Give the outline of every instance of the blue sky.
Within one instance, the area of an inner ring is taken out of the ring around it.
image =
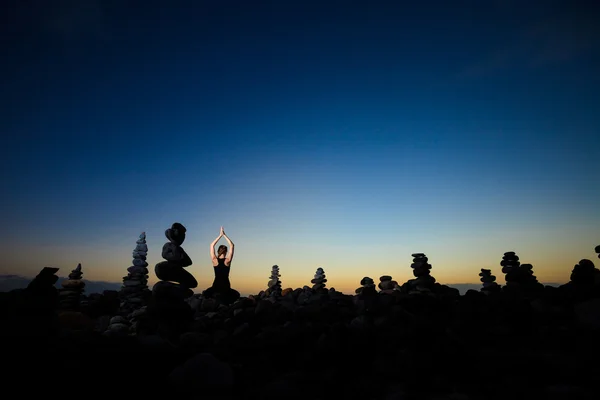
[[[581,1],[424,2],[392,5],[385,1],[329,2],[80,1],[38,2],[35,7],[11,0],[3,13],[3,51],[7,60],[2,66],[2,198],[2,272],[30,275],[48,264],[68,269],[82,262],[89,278],[118,281],[127,269],[138,232],[147,231],[152,263],[159,262],[164,230],[175,220],[189,227],[188,241],[184,245],[195,263],[190,270],[205,287],[213,280],[207,246],[223,224],[238,247],[231,282],[244,290],[259,290],[266,282],[271,265],[279,264],[291,287],[307,283],[318,266],[324,266],[330,283],[349,292],[364,276],[390,274],[402,282],[410,278],[410,252],[428,252],[439,282],[475,282],[480,268],[494,268],[498,276],[502,252],[513,250],[532,263],[540,280],[563,282],[578,259],[594,257],[593,249],[600,239],[599,189],[600,121],[597,5]]]

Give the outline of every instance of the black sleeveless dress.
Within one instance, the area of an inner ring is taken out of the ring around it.
[[[229,279],[230,267],[225,266],[225,259],[219,257],[218,261],[218,265],[213,267],[215,276],[212,286],[203,292],[203,296],[206,298],[216,298],[221,303],[229,305],[234,302],[240,297],[240,293],[231,288],[230,280]]]
[[[214,271],[215,277],[212,286],[215,292],[219,292],[229,290],[231,287],[229,277],[230,269],[231,268],[225,265],[225,259],[219,257],[218,261],[218,265],[214,267]]]

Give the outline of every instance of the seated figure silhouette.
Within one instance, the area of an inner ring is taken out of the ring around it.
[[[225,233],[223,227],[221,227],[220,235],[210,244],[210,254],[214,269],[215,277],[212,286],[203,292],[204,297],[209,298],[214,298],[224,304],[230,304],[237,300],[240,296],[239,292],[231,288],[229,277],[230,269],[234,251],[234,244]],[[223,237],[226,239],[230,247],[229,249],[224,245],[220,245],[215,255],[215,244]]]

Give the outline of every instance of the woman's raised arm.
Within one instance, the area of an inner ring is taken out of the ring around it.
[[[225,263],[228,264],[230,263],[233,257],[234,253],[234,244],[228,236],[222,230],[222,233],[229,245],[229,249],[228,253],[225,258]]]
[[[210,253],[211,259],[215,260],[217,257],[215,253],[215,246],[218,241],[224,236],[223,228],[221,226],[221,231],[219,235],[210,245]]]

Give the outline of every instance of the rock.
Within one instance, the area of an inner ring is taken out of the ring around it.
[[[571,273],[570,277],[570,281],[575,285],[581,287],[589,287],[595,285],[595,282],[600,273],[600,270],[597,269],[591,260],[585,259],[581,259],[579,263],[575,265]]]
[[[360,282],[361,286],[355,290],[355,293],[361,295],[371,295],[376,293],[376,291],[375,284],[373,279],[369,277],[363,277]]]
[[[120,324],[118,323],[124,324],[128,324],[128,322],[124,317],[120,316],[115,316],[110,319],[109,324]]]
[[[418,294],[423,293],[429,293],[433,288],[436,281],[434,277],[430,275],[432,266],[428,262],[428,257],[423,253],[412,253],[413,261],[411,265],[415,278],[408,281],[401,286],[396,285],[396,290],[402,292]]]
[[[180,284],[172,282],[165,281],[161,281],[156,283],[153,287],[152,292],[154,297],[158,299],[176,299],[182,301],[190,297],[194,294],[192,290],[185,287]]]
[[[212,298],[208,298],[203,300],[200,306],[200,310],[204,312],[209,312],[217,309],[218,306],[218,302],[214,299]]]
[[[543,285],[539,284],[533,272],[533,266],[530,264],[521,264],[517,255],[513,252],[506,252],[500,264],[503,266],[502,271],[505,275],[506,285],[501,289],[504,291],[527,293],[534,291],[543,289]]]
[[[396,281],[392,281],[392,277],[390,276],[385,275],[381,277],[380,278],[380,283],[378,284],[378,288],[382,291],[389,291],[394,289],[397,285]]]
[[[109,334],[125,335],[129,335],[131,326],[129,320],[122,316],[117,315],[112,317],[109,322],[106,333]]]
[[[145,260],[139,259],[134,259],[133,262],[134,265],[128,268],[127,271],[132,274],[134,274],[147,275],[149,272],[146,266],[136,265],[137,264],[141,261],[147,264]]]
[[[59,302],[61,310],[70,311],[77,311],[80,309],[82,296],[85,287],[85,283],[82,279],[82,269],[81,264],[78,264],[76,268],[69,273],[68,279],[61,282],[62,289],[59,292]]]
[[[122,305],[121,310],[124,315],[129,315],[134,311],[144,306],[150,295],[150,291],[147,285],[148,281],[148,272],[146,258],[148,248],[146,244],[146,237],[145,232],[142,232],[136,242],[136,246],[133,252],[133,265],[127,268],[128,275],[123,278],[123,284],[119,296],[122,301]]]
[[[313,283],[313,287],[311,288],[315,291],[318,291],[324,289],[326,285],[325,284],[327,281],[323,268],[319,267],[317,269],[313,279],[312,278],[311,283]]]
[[[269,278],[268,287],[267,291],[265,291],[265,295],[273,299],[277,299],[281,297],[282,293],[281,288],[281,282],[279,278],[281,276],[280,273],[279,268],[276,264],[272,266],[271,274]]]
[[[59,313],[58,317],[62,328],[72,331],[83,331],[92,332],[95,325],[91,318],[81,312],[71,311],[63,311]]]
[[[165,235],[169,241],[163,246],[162,253],[162,257],[166,260],[155,265],[155,270],[156,276],[162,281],[170,281],[179,283],[183,287],[191,289],[196,288],[198,284],[195,278],[189,272],[184,269],[192,264],[192,260],[181,246],[185,239],[186,229],[181,223],[174,223],[171,228],[165,230]]]
[[[301,291],[298,295],[297,299],[297,303],[300,305],[307,304],[310,298],[313,294],[313,290],[309,287],[308,286],[304,286],[301,290]]]
[[[161,335],[166,335],[167,340],[178,340],[181,334],[185,332],[193,322],[194,313],[188,301],[194,294],[192,289],[198,286],[197,282],[193,275],[184,269],[192,264],[192,260],[181,246],[186,239],[186,228],[181,224],[176,222],[164,232],[168,242],[162,247],[162,257],[166,260],[155,265],[155,274],[160,281],[155,284],[152,289],[153,301],[147,312],[156,319]]]
[[[128,324],[118,323],[117,324],[113,324],[109,325],[109,330],[116,332],[122,332],[124,333],[129,331],[129,326]]]
[[[168,377],[172,384],[184,393],[193,394],[203,393],[207,391],[213,393],[217,391],[222,395],[226,395],[233,385],[234,377],[232,368],[227,364],[220,361],[210,353],[200,353],[191,357],[183,364],[175,368]]]
[[[491,270],[482,268],[480,274],[479,272],[480,280],[482,283],[482,287],[481,291],[487,294],[499,291],[500,287],[496,282],[496,277],[491,274]]]
[[[600,330],[600,299],[596,298],[596,299],[589,300],[578,304],[575,306],[574,310],[578,320],[581,324],[595,329]]]

